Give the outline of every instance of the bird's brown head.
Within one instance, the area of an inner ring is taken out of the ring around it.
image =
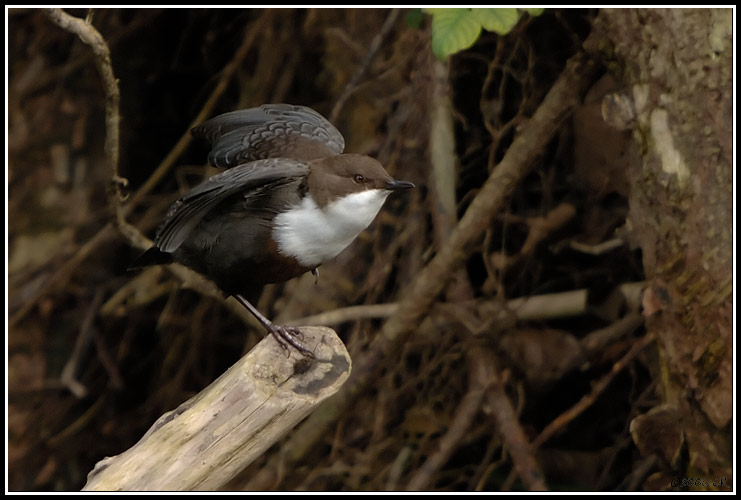
[[[379,161],[367,156],[358,154],[343,154],[310,162],[311,168],[308,178],[308,188],[318,205],[323,206],[337,198],[353,193],[369,190],[378,190],[387,193],[396,190],[412,188],[415,186],[411,182],[394,180],[386,171]]]

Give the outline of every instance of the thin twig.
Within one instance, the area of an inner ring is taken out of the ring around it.
[[[509,451],[514,467],[513,473],[516,472],[529,491],[547,491],[544,476],[537,463],[533,454],[535,447],[531,445],[525,433],[520,425],[518,417],[503,387],[500,377],[496,376],[493,380],[487,394],[487,399],[503,441]]]
[[[112,223],[108,223],[95,235],[78,249],[76,253],[59,268],[46,281],[23,305],[9,320],[9,328],[13,328],[35,305],[38,301],[48,293],[57,283],[66,279],[83,260],[105,242],[117,234]]]
[[[485,387],[472,387],[463,398],[458,407],[447,432],[439,441],[439,447],[437,451],[428,457],[409,482],[406,488],[407,491],[421,491],[427,489],[433,481],[435,476],[441,468],[451,457],[470,428],[471,424],[479,409],[485,392]]]
[[[103,393],[88,409],[73,422],[61,431],[47,439],[44,443],[50,448],[54,448],[66,440],[72,437],[85,428],[103,407],[108,400],[107,393]]]
[[[358,84],[370,65],[388,34],[396,21],[401,10],[394,7],[389,13],[380,30],[373,39],[367,52],[356,71],[346,85],[331,112],[329,118],[330,123],[335,123],[346,101],[355,90]]]
[[[61,383],[66,387],[79,399],[84,398],[87,394],[87,388],[75,377],[82,357],[87,348],[90,344],[94,333],[93,322],[98,312],[103,296],[103,288],[98,288],[95,293],[86,313],[80,328],[80,332],[77,337],[74,347],[70,356],[61,373],[60,378]]]
[[[520,321],[539,321],[585,315],[594,312],[602,304],[588,304],[589,289],[578,289],[550,294],[534,295],[510,299],[502,310],[503,314],[512,314]],[[288,325],[318,325],[333,326],[341,323],[366,319],[378,319],[387,318],[397,313],[399,307],[398,303],[382,303],[346,307],[281,322]],[[591,351],[600,349],[592,345],[605,345],[631,328],[629,325],[637,323],[633,330],[642,323],[642,319],[632,316],[626,323],[612,324],[604,329],[593,332],[581,341],[586,349]],[[619,284],[612,293],[625,293],[643,287],[643,281]],[[626,297],[629,306],[637,300],[633,298]],[[104,311],[108,311],[110,306],[104,306]],[[249,314],[244,317],[253,318]]]
[[[599,396],[609,385],[614,379],[617,374],[621,371],[646,347],[655,340],[653,334],[648,334],[643,337],[634,343],[631,349],[619,360],[614,364],[610,372],[601,378],[594,386],[590,394],[586,395],[578,402],[547,425],[531,444],[531,450],[534,451],[541,446],[589,407],[596,402]],[[516,477],[514,473],[510,473],[504,484],[503,489],[510,489]]]
[[[544,428],[538,437],[532,443],[533,449],[538,448],[595,402],[599,396],[609,385],[614,379],[616,375],[620,372],[646,347],[654,340],[653,334],[648,334],[635,342],[630,350],[620,359],[613,365],[612,369],[595,384],[590,394],[586,395],[578,402],[560,415]]]
[[[88,64],[95,58],[94,54],[90,53],[85,55],[81,55],[69,61],[61,68],[43,73],[37,78],[32,81],[28,82],[28,86],[24,88],[23,96],[30,95],[55,82],[66,80],[71,78],[75,73]],[[166,10],[162,8],[151,8],[139,13],[140,15],[135,16],[130,23],[124,26],[108,37],[107,42],[109,49],[126,40],[139,32],[139,30],[151,23],[154,19]]]
[[[114,389],[119,390],[124,389],[124,379],[120,372],[114,359],[107,348],[103,334],[98,329],[93,330],[96,349],[98,356],[98,360],[108,375],[110,384]]]
[[[628,335],[644,324],[645,317],[639,312],[630,312],[620,319],[603,328],[591,332],[581,339],[580,343],[584,349],[586,357],[588,357],[605,349],[607,346]]]
[[[521,221],[528,226],[527,236],[518,253],[510,256],[503,252],[493,252],[485,258],[487,269],[496,269],[496,273],[489,270],[490,275],[482,287],[485,292],[492,292],[500,286],[493,276],[502,275],[506,270],[530,257],[541,243],[552,234],[571,221],[576,213],[575,207],[567,203],[561,203],[544,216],[525,218]],[[512,216],[505,216],[506,219],[512,219]]]
[[[284,323],[288,325],[302,325],[331,326],[350,321],[355,321],[363,319],[382,318],[388,317],[394,313],[398,306],[393,302],[388,304],[375,304],[351,306],[293,320]]]

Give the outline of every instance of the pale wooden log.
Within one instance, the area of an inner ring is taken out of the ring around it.
[[[303,327],[303,343],[313,351],[316,359],[306,358],[293,349],[288,353],[269,335],[219,378],[198,394],[175,409],[161,416],[136,445],[119,455],[101,460],[90,474],[84,490],[111,491],[214,490],[225,484],[303,419],[320,403],[339,389],[350,373],[351,361],[345,347],[334,331],[325,327]]]

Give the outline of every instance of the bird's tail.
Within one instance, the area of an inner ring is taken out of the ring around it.
[[[161,251],[158,247],[151,247],[143,253],[131,264],[127,270],[135,270],[153,265],[168,264],[173,262],[173,257],[170,253]]]

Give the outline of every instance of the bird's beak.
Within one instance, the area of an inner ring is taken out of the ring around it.
[[[397,190],[414,188],[416,186],[412,183],[407,181],[403,181],[392,179],[386,183],[385,188],[389,190]]]

